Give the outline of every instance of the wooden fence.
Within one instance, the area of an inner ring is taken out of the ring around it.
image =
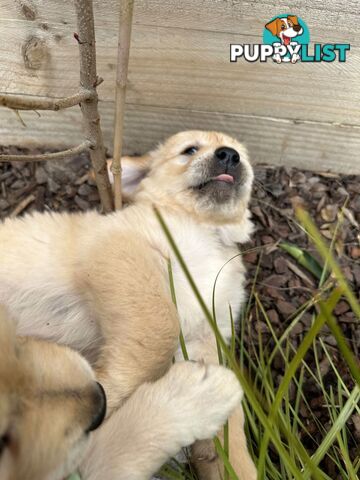
[[[360,173],[360,11],[358,1],[320,0],[292,0],[283,7],[273,0],[257,2],[253,0],[136,0],[130,58],[125,131],[125,153],[143,152],[174,132],[185,129],[214,129],[228,132],[247,144],[254,161],[296,166],[317,170],[329,169],[346,173]],[[77,28],[73,0],[2,0],[0,8],[0,92],[59,97],[75,93],[79,82],[78,47],[73,35]],[[261,43],[264,24],[275,15],[290,12],[299,16],[308,24],[312,43],[351,43],[347,63],[301,63],[293,65],[277,65],[271,61],[266,63],[229,62],[229,43]],[[40,145],[62,148],[77,144],[82,137],[80,110],[76,107],[62,112],[41,112],[41,118],[35,111],[21,112],[22,124],[15,112],[5,108],[0,108],[0,140],[1,144]],[[105,79],[98,89],[106,145],[111,151],[114,114],[114,91],[116,64],[118,24],[118,0],[94,0],[96,22],[98,73]]]

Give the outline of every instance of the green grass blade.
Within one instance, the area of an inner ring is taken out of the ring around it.
[[[294,357],[287,368],[283,379],[278,389],[269,416],[269,422],[273,423],[275,419],[289,385],[305,355],[311,346],[314,339],[320,331],[326,321],[326,317],[324,314],[320,314],[315,321],[310,329],[305,336]],[[264,472],[265,466],[265,455],[268,447],[269,439],[269,432],[265,432],[260,448],[260,452],[258,464],[259,472]],[[342,291],[339,289],[335,289],[328,301],[331,309],[335,308],[336,305],[341,297]]]
[[[359,386],[360,386],[360,369],[358,361],[347,344],[346,340],[336,320],[333,316],[331,311],[328,307],[328,305],[322,302],[319,302],[319,307],[322,313],[325,317],[326,321],[336,340],[339,348],[347,364],[352,375]]]
[[[181,329],[180,331],[179,338],[180,346],[182,351],[183,357],[185,361],[188,361],[189,359],[188,353],[186,347],[185,340]]]
[[[67,480],[81,480],[81,478],[79,474],[78,473],[74,473],[68,477]]]
[[[337,378],[340,385],[340,387],[348,397],[350,396],[350,392],[348,388],[344,382],[342,377],[340,373],[335,366],[335,365],[332,359],[326,346],[321,338],[319,340],[322,348],[328,360],[331,367]],[[360,415],[360,404],[355,406],[358,415]]]
[[[227,476],[231,478],[231,480],[239,480],[237,475],[230,463],[228,457],[225,452],[218,437],[215,437],[214,440],[215,447],[220,459],[223,461],[225,470],[226,470]]]
[[[330,429],[324,438],[322,442],[312,457],[315,464],[319,464],[320,462],[327,452],[329,448],[336,438],[337,434],[344,426],[355,408],[355,406],[360,400],[360,389],[357,387],[355,387],[344,405],[334,421]],[[309,472],[304,472],[304,479],[309,477]]]
[[[172,268],[171,261],[169,258],[168,265],[168,270],[170,289],[172,300],[177,310],[177,302],[175,289]],[[189,359],[188,353],[186,348],[185,341],[183,334],[181,329],[180,328],[179,340],[184,360],[188,361]]]
[[[229,425],[228,421],[227,421],[224,426],[223,430],[224,440],[224,446],[223,448],[225,457],[229,463]],[[224,480],[229,480],[229,473],[230,475],[229,469],[225,462],[224,463]],[[215,446],[216,448],[216,444],[215,442]]]
[[[312,255],[308,252],[295,245],[285,242],[280,242],[278,246],[292,256],[299,264],[310,272],[319,280],[321,280],[323,275],[324,269]]]
[[[224,354],[228,360],[229,365],[239,380],[246,396],[254,411],[265,430],[269,432],[270,439],[295,479],[300,480],[303,478],[301,473],[293,462],[282,442],[278,433],[266,416],[258,400],[253,387],[252,387],[237,363],[232,357],[230,351],[217,326],[213,319],[211,314],[196,285],[184,260],[159,210],[154,207],[154,212],[173,251],[185,276],[186,277],[195,296],[214,334],[218,340]],[[299,456],[305,464],[309,465],[315,478],[320,478],[316,469],[314,469],[311,459],[305,450],[298,452]],[[287,431],[288,436],[295,441],[291,432]]]
[[[175,289],[173,277],[172,266],[171,261],[169,258],[168,265],[168,271],[169,279],[170,289],[172,300],[176,308],[177,308],[177,302]]]
[[[168,465],[164,465],[159,472],[160,475],[170,480],[183,480],[187,477],[184,474],[176,470]]]
[[[301,209],[297,209],[296,213],[298,217],[308,233],[311,237],[319,252],[323,258],[324,262],[330,266],[350,305],[353,311],[360,321],[360,304],[357,300],[354,294],[350,288],[339,266],[331,254],[330,250],[323,240],[320,233],[308,214],[308,213]]]

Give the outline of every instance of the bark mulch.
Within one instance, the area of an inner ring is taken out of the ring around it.
[[[243,256],[247,265],[249,290],[256,279],[255,290],[265,310],[278,339],[294,318],[319,291],[319,279],[302,266],[291,256],[279,247],[282,241],[293,244],[306,251],[323,264],[313,245],[300,227],[295,216],[294,206],[301,205],[310,213],[325,240],[334,241],[334,248],[343,271],[357,298],[360,298],[360,176],[348,176],[326,173],[304,171],[294,168],[278,168],[258,165],[255,169],[255,183],[251,207],[256,230],[249,248],[262,247],[260,251],[251,251]],[[253,302],[247,321],[246,337],[249,348],[254,354],[259,351],[259,340],[271,350],[276,346],[264,317]],[[345,299],[341,299],[335,309],[334,313],[350,346],[359,359],[360,341],[360,322]],[[313,414],[327,431],[331,424],[322,391],[310,375],[305,373],[304,392]],[[321,332],[321,336],[345,384],[350,389],[354,383],[329,329],[326,325]],[[300,402],[300,417],[310,434],[300,433],[301,442],[312,452],[323,436],[305,404]],[[296,348],[302,341],[312,322],[313,314],[317,312],[316,307],[309,307],[290,332],[291,343]],[[323,384],[328,391],[332,388],[336,397],[338,380],[322,348],[317,348]],[[360,416],[353,414],[348,423],[351,434],[348,438],[351,459],[360,455]],[[281,355],[277,354],[272,366],[272,375],[276,386],[282,380],[285,365]],[[337,467],[326,457],[322,465],[332,479],[338,478]],[[306,360],[312,371],[316,372],[314,352],[308,352]],[[336,228],[341,207],[344,212],[341,227]],[[295,399],[296,389],[292,388],[290,392],[290,401]]]
[[[256,276],[255,290],[279,338],[294,317],[319,291],[319,279],[278,246],[280,242],[289,242],[307,251],[322,263],[315,249],[297,223],[294,211],[294,205],[302,204],[315,221],[325,239],[330,241],[335,238],[334,247],[343,271],[355,294],[359,299],[360,285],[360,176],[348,176],[326,173],[304,171],[296,168],[255,166],[255,182],[251,208],[256,229],[252,242],[242,250],[260,248],[243,254],[248,271],[249,292]],[[0,218],[36,211],[82,211],[99,207],[99,197],[90,172],[89,161],[86,155],[80,155],[75,160],[32,164],[16,162],[9,164],[0,164]],[[259,332],[263,343],[270,348],[274,346],[270,331],[258,308],[253,304],[250,309],[245,330],[249,350],[255,352],[259,346]],[[346,300],[342,298],[335,310],[335,315],[354,353],[359,357],[360,341],[360,323],[351,310]],[[328,426],[330,422],[321,391],[307,374],[304,388],[313,413],[323,425]],[[349,373],[330,331],[325,327],[321,336],[345,382],[350,389],[353,384]],[[290,339],[295,348],[300,344],[311,323],[316,307],[309,307],[290,333]],[[324,384],[329,388],[337,389],[337,380],[323,351],[319,348],[319,359]],[[360,430],[360,419],[354,415],[349,422],[351,433],[349,437],[351,456],[359,455]],[[305,405],[301,405],[300,414],[309,431],[317,441],[321,441],[318,429]],[[284,362],[279,354],[273,364],[273,377],[276,385],[284,375]],[[27,153],[29,150],[13,147],[1,147],[0,153]],[[314,442],[308,435],[301,439],[310,450],[315,446]],[[331,478],[336,478],[337,473],[330,461],[326,468]],[[315,361],[312,353],[308,353],[307,360],[315,372]],[[341,207],[344,212],[341,227],[336,228]]]

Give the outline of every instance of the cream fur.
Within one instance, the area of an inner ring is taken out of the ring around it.
[[[229,414],[240,403],[241,395],[236,378],[227,370],[218,366],[187,362],[181,362],[173,365],[165,375],[155,383],[146,383],[140,386],[121,408],[114,413],[94,437],[81,470],[82,477],[88,480],[113,479],[124,480],[146,480],[183,447],[191,444],[196,440],[212,437],[226,420]]]
[[[103,407],[103,396],[99,394],[99,387],[96,383],[94,373],[86,361],[77,353],[67,347],[32,339],[15,337],[15,330],[2,309],[0,316],[0,480],[59,480],[70,474],[83,458],[88,442],[87,430],[90,426],[94,417]]]
[[[0,230],[0,247],[3,254],[0,260],[0,301],[6,304],[16,323],[18,334],[35,336],[68,345],[84,354],[96,369],[99,380],[105,387],[111,412],[129,398],[123,409],[131,400],[131,396],[142,383],[159,379],[169,369],[173,355],[178,351],[179,319],[192,360],[202,360],[212,341],[209,327],[153,213],[153,204],[161,211],[177,243],[206,302],[211,307],[213,285],[217,273],[228,260],[238,254],[237,242],[245,242],[251,233],[248,206],[253,175],[244,147],[235,140],[220,133],[195,131],[179,133],[144,157],[124,160],[124,177],[130,179],[129,191],[134,195],[132,204],[122,211],[104,217],[93,211],[83,214],[36,214],[19,219],[6,220]],[[195,187],[208,173],[215,149],[221,146],[230,146],[240,153],[242,169],[242,185],[237,195],[232,195],[226,203],[220,204],[207,197],[197,196]],[[234,318],[238,318],[244,295],[244,268],[239,255],[222,269],[216,289],[216,311],[218,324],[226,339],[230,338],[229,303],[232,308]],[[239,467],[238,477],[251,480],[256,477],[240,425],[234,429],[247,464]],[[178,307],[178,314],[170,297],[168,277],[168,259],[172,264]],[[219,409],[226,403],[228,375],[223,375],[222,402],[215,403]],[[200,148],[196,154],[188,158],[180,152],[194,143]],[[111,444],[109,454],[115,455],[121,445]],[[194,419],[186,423],[184,418],[184,428],[190,427]],[[139,478],[123,476],[119,470],[118,478]],[[211,356],[208,361],[215,364],[215,357]],[[123,416],[121,409],[113,415]],[[253,473],[245,477],[242,470]],[[180,408],[174,400],[174,410]],[[146,459],[151,460],[150,450]],[[204,438],[200,435],[191,438]]]

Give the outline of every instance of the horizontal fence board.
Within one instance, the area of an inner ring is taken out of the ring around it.
[[[316,64],[302,63],[294,65],[277,65],[271,61],[265,64],[259,62],[249,63],[242,60],[237,63],[229,63],[229,44],[238,40],[230,34],[213,32],[175,30],[163,27],[135,26],[129,68],[128,102],[166,107],[192,108],[199,110],[233,113],[242,113],[294,119],[310,120],[352,124],[360,124],[360,48],[353,48],[345,65],[337,62]],[[73,28],[56,43],[56,34],[40,31],[29,33],[34,26],[28,22],[24,27],[30,31],[25,34],[14,22],[0,28],[3,40],[0,44],[0,91],[10,93],[26,93],[34,95],[47,95],[57,97],[74,93],[78,84],[78,47],[72,35]],[[112,100],[114,95],[115,67],[117,36],[114,29],[113,35],[100,29],[97,36],[98,72],[105,80],[99,89],[102,100]],[[48,57],[39,70],[25,69],[20,47],[32,36],[40,39],[48,49]],[[246,37],[242,37],[242,41],[252,41]]]
[[[195,129],[220,130],[236,137],[247,145],[253,161],[278,165],[285,165],[314,170],[329,170],[345,173],[360,173],[359,153],[360,149],[360,127],[345,127],[311,122],[299,123],[283,119],[261,118],[253,116],[193,111],[170,108],[128,105],[126,117],[125,140],[125,153],[142,153],[154,147],[157,142],[180,130]],[[20,137],[25,145],[50,145],[52,148],[78,144],[82,141],[80,112],[76,108],[62,112],[43,112],[40,120],[34,112],[22,112],[22,117],[27,126],[23,126],[13,112],[6,110],[6,128],[1,122],[0,133],[2,137],[5,128],[9,144],[17,144]],[[107,147],[111,151],[112,137],[113,105],[109,102],[101,102],[100,108]]]
[[[135,5],[134,23],[143,25],[164,26],[175,28],[236,33],[260,37],[265,23],[274,16],[284,13],[292,13],[301,17],[309,25],[312,41],[324,43],[329,42],[333,43],[337,42],[354,43],[358,42],[359,6],[358,0],[345,1],[341,0],[291,0],[281,7],[277,1],[235,0],[136,0]],[[17,18],[30,19],[34,22],[43,22],[56,25],[65,24],[75,25],[74,5],[72,0],[64,0],[60,2],[56,0],[2,0],[0,10],[1,18],[7,22]],[[118,12],[118,0],[94,0],[94,9],[96,16],[97,25],[106,28],[116,29],[116,20]]]
[[[290,13],[300,16],[307,24],[310,30],[311,40],[322,43],[351,43],[359,45],[358,27],[359,21],[359,4],[357,0],[346,1],[340,0],[300,0],[287,2],[284,6],[275,1],[213,0],[202,0],[194,2],[193,0],[184,0],[180,2],[176,0],[155,0],[148,2],[144,0],[136,3],[136,11],[135,22],[151,25],[160,25],[177,28],[227,32],[247,35],[260,38],[265,24],[275,15]]]
[[[309,158],[304,160],[308,168],[321,160],[321,166],[346,171],[359,170],[360,157],[356,155],[360,132],[360,45],[358,1],[322,0],[294,0],[287,3],[284,12],[279,10],[278,2],[267,0],[261,2],[236,0],[155,0],[151,1],[137,0],[135,6],[127,101],[129,110],[127,117],[127,143],[131,148],[138,144],[142,151],[155,142],[166,132],[181,128],[179,118],[187,129],[198,121],[208,128],[247,133],[255,158],[260,161],[294,163],[305,149]],[[75,93],[78,86],[78,45],[73,37],[76,27],[73,0],[2,0],[0,7],[0,92],[58,97]],[[266,64],[241,62],[234,64],[229,63],[229,43],[261,43],[263,26],[272,16],[287,12],[298,14],[308,23],[312,42],[348,42],[352,43],[346,64],[334,63],[278,65],[270,61]],[[81,117],[77,108],[59,114],[42,112],[40,120],[34,111],[21,113],[28,128],[22,126],[14,113],[0,108],[0,139],[1,143],[68,145],[76,143],[81,139]],[[105,79],[99,89],[105,136],[110,146],[112,124],[118,18],[118,0],[94,0],[97,38],[98,74]],[[143,122],[138,121],[140,133],[133,126],[138,112],[144,112]],[[159,119],[156,130],[145,123],[146,119],[152,122],[158,113]]]

